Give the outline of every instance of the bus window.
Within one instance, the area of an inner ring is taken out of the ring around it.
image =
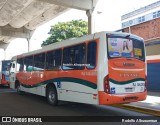
[[[46,53],[46,70],[59,70],[61,66],[61,59],[62,51],[60,50],[53,50],[55,51],[50,51]]]
[[[128,57],[126,58],[136,58],[143,61],[145,60],[144,48],[144,44],[142,40],[137,39],[130,37],[124,38],[120,36],[110,36],[110,38],[109,36],[107,40],[108,42],[108,56],[109,60],[111,58],[120,58],[120,57],[124,58]]]
[[[42,54],[38,54],[34,56],[34,71],[44,70],[45,64],[45,53],[40,53]]]
[[[26,68],[25,71],[32,71],[33,67],[33,56],[27,56],[29,57],[25,57],[24,60],[24,64]]]
[[[78,45],[70,47],[64,49],[63,54],[63,69],[66,70],[79,70],[84,69],[85,59],[85,44],[81,44],[79,45]]]
[[[96,66],[96,47],[97,49],[96,45],[97,46],[95,41],[91,42],[88,43],[87,54],[87,68],[90,69],[94,69]]]
[[[16,71],[23,71],[24,69],[23,58],[19,58],[18,60],[17,58],[17,67]]]
[[[9,67],[15,68],[15,64],[14,63],[10,65],[12,66]]]
[[[14,62],[11,62],[10,67],[10,71],[8,72],[13,73],[14,73],[16,69],[15,70],[16,66]]]
[[[145,59],[144,46],[143,42],[133,42],[134,53],[134,57],[138,59],[140,59],[144,61]]]

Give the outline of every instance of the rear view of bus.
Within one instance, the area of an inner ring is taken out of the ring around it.
[[[137,36],[129,34],[123,33],[114,33],[112,34],[106,34],[106,42],[107,64],[108,62],[107,69],[108,69],[104,77],[103,81],[103,85],[104,91],[99,91],[99,103],[102,104],[109,104],[124,103],[140,101],[145,100],[147,95],[146,84],[146,71],[145,50],[144,43],[143,39]]]
[[[5,86],[9,86],[10,82],[10,78],[9,73],[10,65],[11,61],[9,60],[3,60],[1,66],[1,84]]]

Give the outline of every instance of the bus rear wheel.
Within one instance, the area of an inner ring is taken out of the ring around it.
[[[58,105],[57,92],[55,88],[53,87],[49,87],[47,90],[47,95],[46,93],[47,100],[50,105],[57,106]]]

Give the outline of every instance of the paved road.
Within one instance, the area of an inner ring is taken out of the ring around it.
[[[144,114],[135,112],[111,107],[112,106],[101,106],[84,104],[72,103],[62,103],[58,106],[54,107],[47,104],[46,100],[44,97],[38,96],[31,94],[18,95],[16,92],[11,89],[5,88],[0,88],[0,101],[1,99],[0,106],[0,115],[11,115],[16,116],[14,115],[19,115],[46,116],[94,116],[92,115],[99,116],[143,116],[147,116]]]
[[[45,98],[43,97],[30,94],[19,95],[14,91],[10,89],[6,88],[0,88],[0,116],[148,116],[145,114],[139,113],[122,109],[116,108],[109,106],[101,106],[84,104],[70,103],[63,103],[56,107],[51,106],[48,104],[47,103]]]

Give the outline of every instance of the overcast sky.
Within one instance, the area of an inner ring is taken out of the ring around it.
[[[95,30],[98,31],[113,31],[117,30],[121,28],[121,16],[125,14],[155,2],[159,0],[99,0],[98,4],[97,5],[97,10],[103,12],[95,17],[97,17],[95,20]],[[82,19],[87,21],[87,17],[85,11],[82,11],[73,9],[59,16],[45,24],[37,28],[35,32],[32,37],[31,41],[31,50],[34,50],[39,49],[42,42],[44,40],[49,36],[48,33],[50,29],[50,26],[55,24],[59,22],[63,22],[70,21],[76,19]],[[7,59],[10,59],[12,56],[26,52],[27,52],[27,43],[25,39],[16,39],[14,40],[13,40],[9,47],[7,49]],[[2,55],[0,58],[0,60],[4,58]]]

